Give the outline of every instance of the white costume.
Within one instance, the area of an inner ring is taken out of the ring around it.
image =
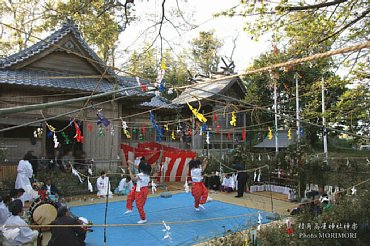
[[[127,190],[128,192],[131,191],[132,187],[133,187],[133,183],[131,179],[129,182],[126,182],[126,178],[123,178],[120,182],[118,187],[118,191],[121,192],[124,190]]]
[[[224,177],[222,184],[222,186],[227,187],[229,187],[233,189],[235,188],[235,183],[232,177],[231,176],[228,178]]]
[[[104,178],[100,176],[97,180],[97,190],[98,188],[97,196],[107,196],[107,191],[109,191],[108,196],[111,197],[112,197],[111,186],[110,187],[110,182],[108,177],[104,177]]]
[[[0,225],[3,225],[7,219],[11,216],[11,214],[8,209],[8,207],[3,203],[5,202],[0,202]]]
[[[28,227],[24,227],[28,225],[27,224],[20,216],[17,216],[11,215],[7,220],[4,225],[7,226],[20,226],[22,227],[10,228],[5,228],[3,229],[3,233],[5,240],[4,245],[15,246],[20,246],[33,241],[37,239],[38,233],[38,231],[33,230]]]
[[[24,201],[28,201],[34,199],[38,197],[38,193],[34,190],[33,189],[30,182],[30,178],[32,177],[33,173],[32,165],[31,165],[29,161],[25,160],[20,160],[17,169],[18,174],[16,179],[15,186],[16,190],[21,188],[25,190],[25,193],[18,199],[21,199],[24,203]]]

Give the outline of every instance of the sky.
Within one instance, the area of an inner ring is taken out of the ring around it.
[[[230,56],[233,46],[232,40],[237,36],[236,47],[234,52],[233,59],[236,65],[236,72],[243,72],[248,65],[252,64],[253,58],[257,58],[260,54],[271,49],[271,45],[268,41],[268,37],[260,38],[260,41],[254,41],[250,35],[243,31],[243,28],[246,18],[238,17],[218,17],[214,18],[213,14],[240,4],[240,0],[178,0],[180,8],[184,13],[185,19],[189,19],[190,23],[200,26],[190,31],[179,31],[181,35],[169,24],[163,25],[162,34],[165,39],[169,40],[176,56],[182,49],[190,47],[189,43],[193,38],[197,37],[200,31],[204,31],[215,30],[215,36],[224,43],[219,54],[222,56]],[[124,51],[120,60],[122,62],[127,60],[129,54],[133,51],[141,48],[145,42],[151,43],[158,33],[158,29],[150,28],[147,33],[138,38],[142,32],[153,24],[153,20],[159,21],[161,14],[161,8],[162,0],[135,0],[135,8],[139,21],[133,23],[121,34],[118,46],[120,50]],[[176,8],[176,0],[168,0],[165,2],[166,16],[169,17],[171,8]],[[160,44],[159,39],[154,46],[159,50]],[[168,44],[163,42],[164,48],[168,48]],[[168,18],[176,24],[176,20]]]

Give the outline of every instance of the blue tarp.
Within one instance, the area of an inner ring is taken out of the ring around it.
[[[132,246],[141,245],[145,246],[168,245],[191,245],[209,240],[213,238],[223,236],[228,230],[235,231],[239,231],[257,225],[258,217],[258,210],[217,201],[213,201],[205,204],[206,209],[196,213],[193,207],[193,198],[190,193],[181,193],[168,198],[155,197],[148,199],[145,206],[145,210],[147,215],[148,224],[140,226],[107,227],[107,245],[110,246],[128,245]],[[126,201],[120,202],[109,202],[108,207],[107,224],[129,224],[136,225],[140,218],[134,203],[134,212],[124,216]],[[96,204],[92,205],[71,207],[73,213],[79,216],[85,217],[90,220],[95,224],[104,224],[104,220],[105,204]],[[99,245],[103,245],[104,239],[104,227],[94,227],[92,232],[87,235],[86,242],[88,246]],[[171,227],[170,231],[172,240],[167,239],[163,240],[165,233],[163,224],[158,224],[152,225],[149,223],[161,223],[162,221],[169,222],[178,222],[174,224],[167,224]],[[262,223],[267,223],[268,221],[265,217],[265,212],[261,211],[262,219]]]

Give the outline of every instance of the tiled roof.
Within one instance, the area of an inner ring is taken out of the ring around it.
[[[222,93],[227,90],[235,83],[239,83],[242,91],[245,92],[245,88],[243,84],[241,83],[239,78],[229,78],[221,80],[206,82],[199,82],[199,83],[187,88],[176,98],[171,102],[179,104],[184,104],[187,102],[192,102],[200,100],[206,98],[214,97],[216,93],[217,94]]]
[[[100,78],[60,78],[64,74],[40,71],[26,70],[4,70],[0,69],[0,84],[18,85],[27,86],[33,86],[38,87],[71,90],[86,91],[90,92],[94,90]],[[99,85],[95,91],[100,93],[107,92],[117,89],[136,86],[137,85],[132,83],[132,78],[126,77],[119,77],[120,85],[116,89],[112,83],[104,79],[100,81]],[[123,91],[119,93],[123,95],[145,95],[138,89],[128,89],[127,92]],[[67,77],[71,75],[65,75]]]
[[[5,58],[0,59],[0,69],[4,69],[12,67],[12,66],[21,62],[33,56],[38,54],[52,46],[56,44],[63,38],[70,33],[73,34],[76,39],[79,43],[90,56],[94,60],[104,69],[106,68],[106,65],[88,45],[84,40],[76,25],[75,25],[73,21],[67,21],[61,28],[50,35],[44,39],[25,49],[15,54],[9,56]],[[108,74],[115,74],[112,70],[108,68],[107,70]]]
[[[140,104],[140,106],[156,108],[161,107],[159,108],[168,109],[179,109],[180,107],[179,105],[172,103],[171,102],[171,101],[163,97],[159,96],[156,96],[150,99],[152,100],[149,102],[144,102]]]

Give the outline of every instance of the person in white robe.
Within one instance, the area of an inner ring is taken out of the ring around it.
[[[10,196],[8,195],[3,197],[1,202],[0,203],[0,225],[3,225],[8,218],[9,218],[11,214],[8,209],[8,205],[12,200]]]
[[[24,202],[26,201],[30,201],[38,197],[38,192],[33,189],[31,185],[30,178],[32,178],[33,174],[33,170],[30,161],[32,159],[32,155],[29,151],[24,157],[23,160],[20,160],[17,169],[17,176],[15,184],[15,189],[19,189],[21,188],[25,190],[25,192],[22,197],[18,198],[20,199]]]
[[[114,194],[123,195],[127,195],[131,190],[133,186],[133,183],[130,177],[125,177],[127,178],[122,178],[117,188],[115,189]]]
[[[103,171],[102,170],[101,175],[97,180],[97,191],[98,189],[97,196],[100,197],[105,197],[108,195],[110,199],[113,195],[111,191],[111,187],[110,182],[108,177],[106,177],[106,173]]]
[[[21,200],[17,199],[9,203],[9,211],[11,212],[11,216],[7,219],[2,230],[4,238],[3,246],[19,246],[27,244],[32,242],[36,240],[38,236],[38,231],[31,229],[24,220],[20,217],[23,213],[23,206]],[[11,225],[12,227],[6,227]],[[14,226],[20,226],[18,227],[13,227]]]

